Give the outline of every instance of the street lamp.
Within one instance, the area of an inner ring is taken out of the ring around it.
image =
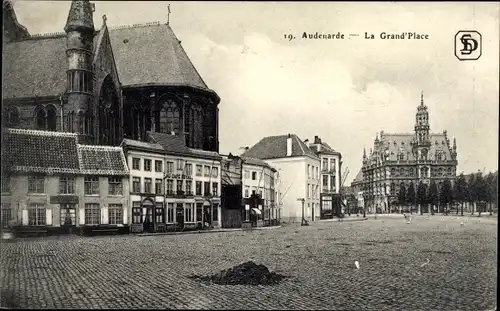
[[[305,198],[298,198],[297,201],[301,201],[302,203],[302,217],[301,226],[307,226],[309,225],[307,221],[304,216],[304,212]]]

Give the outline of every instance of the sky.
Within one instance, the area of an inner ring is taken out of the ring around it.
[[[400,133],[413,131],[416,109],[422,92],[429,111],[431,132],[441,133],[446,130],[451,141],[456,136],[458,156],[457,172],[494,171],[498,169],[499,57],[500,4],[496,3],[408,2],[393,3],[351,2],[170,2],[170,24],[193,63],[208,86],[220,95],[220,153],[239,153],[240,147],[252,146],[264,137],[294,133],[302,139],[312,141],[316,135],[342,154],[344,169],[348,168],[347,186],[361,169],[363,148],[370,149],[379,131]],[[97,1],[94,16],[95,27],[100,28],[105,13],[109,27],[159,21],[165,24],[168,15],[167,2]],[[18,20],[31,34],[63,31],[70,4],[66,1],[13,1]],[[459,61],[454,54],[454,36],[460,30],[478,30],[482,36],[482,56],[476,61]],[[301,39],[303,32],[307,32],[356,34],[361,36],[343,40],[319,40]],[[429,40],[382,40],[379,36],[381,32],[399,33],[410,32],[429,35]],[[364,39],[366,32],[375,34],[376,40]],[[284,39],[287,34],[295,36],[295,40]]]

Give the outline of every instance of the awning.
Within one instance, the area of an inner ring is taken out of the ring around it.
[[[252,208],[252,212],[258,215],[261,215],[262,214],[260,210],[256,208]]]

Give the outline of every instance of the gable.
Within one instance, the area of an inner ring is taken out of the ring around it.
[[[94,40],[94,54],[93,65],[95,78],[97,87],[96,92],[100,92],[100,88],[106,76],[110,75],[115,85],[115,89],[120,90],[120,81],[116,65],[112,47],[107,26],[103,25],[102,29],[98,33]]]

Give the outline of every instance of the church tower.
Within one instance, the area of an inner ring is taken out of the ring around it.
[[[79,1],[72,1],[67,21],[64,29],[67,34],[67,44],[66,53],[68,62],[67,79],[67,85],[68,101],[65,110],[67,127],[65,130],[78,133],[89,140],[93,137],[93,116],[92,109],[94,81],[92,68],[93,54],[93,40],[95,32],[93,20],[94,5],[87,0],[81,0]]]

